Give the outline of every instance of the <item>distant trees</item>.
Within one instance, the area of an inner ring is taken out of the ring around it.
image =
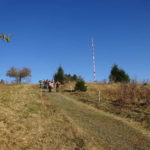
[[[127,73],[126,75],[126,72],[122,69],[118,68],[118,67],[116,64],[112,67],[109,78],[110,82],[130,82],[130,78],[129,77]]]
[[[10,35],[6,35],[2,33],[1,32],[0,37],[1,39],[7,41],[5,42],[10,42]]]
[[[75,90],[78,91],[86,91],[87,90],[87,86],[85,86],[85,81],[81,78],[83,77],[78,76],[75,74],[73,75],[69,74],[65,74],[63,69],[62,66],[59,66],[57,71],[54,75],[53,77],[55,82],[59,81],[61,84],[67,83],[67,82],[71,81],[75,81],[76,82],[75,86]]]
[[[62,66],[59,66],[57,71],[54,75],[54,77],[53,77],[55,82],[59,81],[62,85],[63,84],[66,82],[73,81],[77,81],[79,77],[75,74],[73,75],[69,74],[65,74],[63,69]]]
[[[65,74],[65,82],[73,81],[77,81],[79,77],[75,74],[73,75],[69,74]]]
[[[17,80],[15,80],[17,84],[22,82],[22,79],[27,78],[25,77],[31,76],[31,70],[30,69],[25,67],[21,69],[18,69],[14,67],[11,67],[7,72],[6,74],[7,76],[15,78]]]

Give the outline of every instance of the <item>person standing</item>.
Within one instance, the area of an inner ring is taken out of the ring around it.
[[[53,84],[50,80],[48,83],[48,88],[49,92],[51,92],[53,87]]]
[[[56,92],[59,92],[60,86],[60,82],[58,80],[56,83]]]
[[[48,79],[44,82],[46,82],[46,88],[48,88],[48,85],[50,81]]]
[[[41,89],[42,87],[42,80],[39,80],[39,83]]]

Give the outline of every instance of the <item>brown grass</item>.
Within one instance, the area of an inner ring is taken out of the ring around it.
[[[0,85],[0,149],[3,150],[62,150],[69,150],[76,149],[74,150],[86,149],[86,147],[89,147],[90,143],[84,134],[79,128],[74,125],[73,121],[68,118],[59,108],[52,103],[48,97],[44,92],[39,92],[36,85]]]
[[[88,105],[78,101],[76,99],[64,94],[65,93],[51,93],[50,95],[52,101],[65,111],[67,115],[71,117],[76,123],[81,128],[87,133],[87,137],[94,138],[94,140],[97,144],[97,150],[105,149],[120,150],[126,150],[140,149],[147,150],[150,146],[150,132],[147,132],[149,131],[143,129],[139,124],[127,119],[111,114],[110,113],[98,110],[93,107],[89,106]]]
[[[150,129],[150,85],[138,84],[134,83],[130,84],[113,84],[93,83],[87,83],[88,88],[88,92],[74,92],[70,93],[70,95],[85,103],[86,103],[95,107],[102,110],[111,112],[120,116],[132,119],[132,120],[140,122],[142,126],[148,129]],[[100,92],[100,103],[98,102],[99,98],[99,90]]]

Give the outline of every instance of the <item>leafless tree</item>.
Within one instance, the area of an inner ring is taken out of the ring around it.
[[[22,82],[22,78],[23,79],[27,77],[31,76],[31,70],[29,68],[25,67],[21,69],[18,69],[14,67],[12,67],[7,71],[6,75],[10,77],[14,77],[16,80],[16,82],[17,84]]]

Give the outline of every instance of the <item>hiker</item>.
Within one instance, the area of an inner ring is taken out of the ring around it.
[[[44,88],[44,80],[41,80],[41,88]]]
[[[39,80],[39,83],[41,89],[42,87],[42,80]]]
[[[50,93],[52,89],[52,84],[50,80],[48,83],[48,89]]]
[[[43,87],[44,89],[47,88],[47,84],[45,79],[43,82]]]
[[[60,82],[58,81],[55,83],[56,87],[56,92],[59,92]]]
[[[47,89],[50,81],[48,79],[44,82],[46,82],[46,87]]]

